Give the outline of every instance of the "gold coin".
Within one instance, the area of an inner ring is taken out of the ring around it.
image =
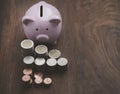
[[[52,58],[59,58],[61,56],[61,52],[59,50],[55,49],[54,49],[50,51],[49,52],[49,57]]]
[[[29,39],[26,39],[21,42],[21,47],[24,49],[29,49],[33,47],[34,47],[34,42],[33,41]]]
[[[47,46],[43,45],[39,45],[35,47],[35,52],[38,54],[44,54],[48,52],[48,50]]]

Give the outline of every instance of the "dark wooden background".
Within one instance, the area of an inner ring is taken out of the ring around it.
[[[62,74],[50,75],[53,80],[53,84],[49,89],[43,88],[35,88],[33,85],[29,88],[24,88],[21,79],[22,74],[23,64],[22,60],[23,56],[21,52],[20,43],[25,37],[23,32],[21,23],[21,19],[27,9],[32,5],[40,1],[38,0],[1,0],[0,3],[0,94],[120,94],[120,0],[50,0],[46,1],[57,7],[60,11],[62,15],[63,19],[63,27],[61,36],[56,46],[57,48],[61,50],[63,56],[69,59],[69,64],[68,71]]]

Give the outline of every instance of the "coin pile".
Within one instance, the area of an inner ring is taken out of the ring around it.
[[[67,69],[68,61],[67,59],[61,56],[61,52],[57,49],[51,49],[50,51],[46,45],[42,45],[42,44],[36,46],[36,48],[33,41],[29,39],[26,39],[22,41],[21,44],[21,48],[22,48],[24,52],[22,53],[25,53],[25,57],[23,58],[23,62],[27,68],[31,68],[31,70],[29,69],[24,69],[23,72],[24,76],[22,78],[23,81],[26,82],[32,83],[33,81],[32,82],[33,78],[31,81],[31,75],[33,74],[32,71],[33,67],[35,70],[35,71],[40,72],[44,72],[44,70],[47,70],[47,72],[51,72],[49,71],[55,72],[59,70],[62,71]],[[40,83],[44,82],[44,84],[48,85],[52,83],[52,79],[48,77],[43,80],[42,77],[41,73],[38,74],[34,73],[34,82],[37,84],[42,84]]]
[[[23,72],[24,75],[22,77],[22,81],[26,83],[30,83],[31,85],[32,81],[31,77],[33,72],[32,69],[24,69]]]
[[[33,84],[40,85],[47,85],[48,86],[52,84],[52,79],[49,77],[45,77],[43,80],[43,74],[39,72],[37,73],[33,73],[32,69],[28,68],[30,69],[27,68],[23,70],[22,82],[23,81],[25,83]]]

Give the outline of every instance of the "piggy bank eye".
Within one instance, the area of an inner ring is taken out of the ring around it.
[[[45,29],[48,31],[48,28]]]
[[[36,28],[36,31],[38,31],[38,28]]]

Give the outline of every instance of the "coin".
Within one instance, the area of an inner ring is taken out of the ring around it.
[[[48,77],[47,76],[44,80],[44,84],[46,85],[50,85],[52,83],[52,79]]]
[[[62,57],[63,58],[59,58],[57,62],[58,65],[61,66],[66,66],[68,64],[68,60],[67,59]]]
[[[39,57],[35,59],[35,64],[39,66],[41,66],[45,64],[45,60],[46,59],[42,58]]]
[[[25,58],[24,56],[23,62],[26,64],[32,64],[34,61],[34,57],[30,56],[26,56]]]
[[[26,82],[30,81],[31,77],[28,75],[23,75],[22,80],[22,81]]]
[[[39,72],[40,73],[34,73],[34,78],[42,78],[43,76],[43,74]]]
[[[43,81],[43,79],[41,78],[35,78],[34,82],[37,84],[41,84]]]
[[[23,70],[23,74],[29,75],[32,74],[32,69],[29,69],[27,68]]]
[[[34,42],[33,41],[29,39],[26,39],[21,42],[21,47],[24,49],[30,49],[34,47]]]
[[[51,50],[50,50],[48,55],[49,55],[50,58],[59,58],[61,56],[61,52],[59,50],[55,49]]]
[[[47,46],[43,45],[39,45],[35,47],[35,52],[38,54],[44,54],[48,52],[48,50]]]
[[[46,62],[47,65],[51,67],[56,66],[57,63],[56,59],[52,58],[49,58]]]

